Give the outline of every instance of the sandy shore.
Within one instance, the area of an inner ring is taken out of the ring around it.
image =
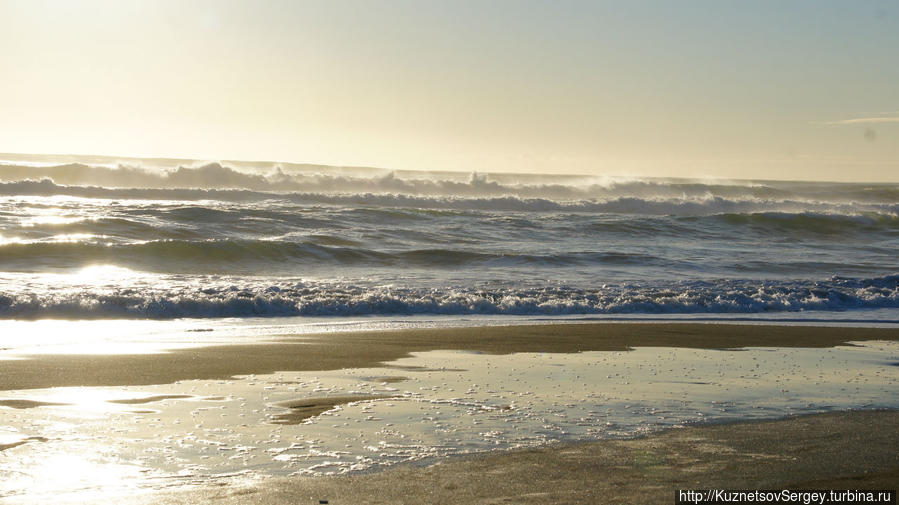
[[[259,485],[214,488],[132,497],[122,503],[193,504],[198,503],[247,504],[317,503],[325,499],[330,504],[491,504],[512,503],[535,504],[624,504],[673,503],[676,489],[895,489],[899,478],[899,411],[870,411],[811,415],[776,421],[723,424],[676,429],[638,439],[559,445],[539,449],[456,458],[428,467],[404,466],[377,473],[337,477],[274,479]]]
[[[635,439],[559,444],[535,449],[449,457],[429,466],[405,464],[380,472],[334,477],[274,477],[252,483],[236,481],[192,489],[116,496],[116,503],[149,504],[221,503],[226,504],[341,503],[447,503],[673,503],[673,490],[705,488],[756,489],[799,488],[894,488],[899,479],[899,411],[869,411],[832,413],[795,417],[786,420],[703,425],[666,431]],[[383,366],[417,351],[466,350],[494,354],[522,352],[571,353],[581,351],[622,351],[635,347],[722,349],[747,347],[826,348],[854,341],[899,341],[899,330],[889,329],[705,324],[650,324],[574,324],[390,331],[288,336],[260,345],[230,345],[175,350],[158,354],[122,355],[38,355],[0,362],[1,389],[10,390],[73,386],[129,386],[170,383],[190,379],[225,379],[236,375],[263,374],[279,371],[320,371]],[[288,411],[275,419],[274,425],[293,425],[341,403],[356,401],[360,397],[343,395],[299,400],[274,404]],[[126,406],[192,400],[191,395],[164,393],[108,401]],[[13,397],[1,405],[19,411],[30,411],[54,404]],[[43,443],[48,440],[40,434],[0,449],[19,450],[25,442]],[[377,381],[391,384],[404,378],[383,375]]]
[[[64,386],[104,386],[162,384],[189,379],[225,379],[235,375],[259,374],[280,371],[331,370],[369,367],[408,356],[410,352],[437,350],[465,350],[489,353],[538,352],[619,351],[634,347],[670,347],[711,349],[750,347],[830,347],[852,341],[875,340],[899,340],[899,330],[893,329],[670,323],[624,324],[596,323],[430,329],[336,333],[287,337],[264,345],[229,345],[175,350],[161,354],[115,355],[34,355],[22,360],[0,360],[3,390],[31,389]]]

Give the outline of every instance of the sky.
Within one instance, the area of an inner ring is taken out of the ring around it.
[[[850,181],[899,181],[899,3],[892,1],[609,1],[445,0],[346,1],[114,0],[0,0],[0,152],[98,154],[122,156],[263,160],[408,169]]]

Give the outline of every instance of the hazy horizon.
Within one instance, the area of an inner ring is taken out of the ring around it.
[[[0,0],[0,69],[11,78],[0,83],[0,152],[110,154],[114,157],[255,160],[407,170],[743,179],[899,182],[899,60],[899,10],[892,2],[660,2],[625,4],[614,2],[298,2],[89,0],[84,2]]]

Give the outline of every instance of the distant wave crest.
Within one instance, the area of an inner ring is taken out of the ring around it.
[[[360,195],[403,195],[411,197],[448,197],[468,199],[509,197],[521,200],[545,200],[555,202],[604,201],[620,199],[619,205],[627,205],[627,199],[638,201],[659,200],[788,201],[843,203],[899,204],[899,184],[853,184],[757,181],[738,181],[572,176],[493,174],[433,172],[397,172],[374,169],[359,169],[351,173],[343,172],[336,167],[293,169],[287,164],[265,171],[240,169],[213,163],[192,167],[153,170],[125,165],[114,167],[74,163],[53,166],[0,165],[0,181],[5,181],[3,194],[46,194],[55,190],[90,197],[128,197],[165,198],[166,193],[138,191],[111,193],[101,189],[199,189],[199,192],[168,193],[169,198],[204,198],[254,199],[271,197],[253,193],[286,193]],[[8,184],[18,181],[33,181],[17,186]],[[82,189],[64,189],[59,186],[78,186]],[[35,182],[46,178],[54,184]]]
[[[573,200],[558,200],[542,197],[525,197],[498,192],[505,196],[428,196],[413,194],[375,193],[278,193],[241,189],[135,188],[115,188],[59,185],[49,179],[0,182],[0,196],[48,196],[59,195],[83,198],[184,201],[218,200],[232,202],[257,202],[269,200],[302,204],[314,204],[367,207],[495,211],[606,213],[657,215],[698,216],[717,214],[748,214],[771,213],[841,215],[854,216],[879,214],[891,218],[899,217],[899,201],[890,203],[868,203],[787,199],[764,199],[753,196],[742,196],[731,198],[705,193],[691,197],[685,195],[640,197],[607,195],[601,198]],[[756,216],[745,222],[751,224],[765,218]]]

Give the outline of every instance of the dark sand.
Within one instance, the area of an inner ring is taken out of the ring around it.
[[[229,486],[134,497],[127,503],[190,504],[316,504],[325,499],[330,504],[570,504],[671,504],[676,489],[896,489],[899,478],[899,411],[870,411],[813,415],[775,421],[713,425],[670,430],[660,434],[637,439],[552,446],[539,449],[454,458],[429,467],[403,466],[377,473],[341,477],[273,479],[250,487]]]
[[[59,406],[66,405],[68,404],[62,403],[43,402],[24,399],[0,399],[0,407],[7,407],[17,409],[27,409],[48,406]]]
[[[277,403],[275,405],[289,409],[284,413],[273,415],[270,421],[273,424],[282,424],[287,425],[298,424],[309,418],[316,416],[337,406],[353,402],[390,398],[394,398],[394,395],[345,395],[341,396],[332,396],[312,398],[306,398]]]
[[[115,400],[109,400],[110,403],[125,404],[127,405],[153,403],[170,399],[177,399],[194,398],[190,395],[157,395],[141,398],[135,398]]]
[[[633,347],[729,348],[750,347],[830,347],[851,341],[874,340],[899,340],[899,330],[891,329],[670,323],[626,324],[592,323],[406,330],[339,333],[287,337],[267,344],[217,346],[176,350],[160,354],[114,355],[35,355],[23,360],[0,360],[0,390],[34,389],[61,386],[105,386],[162,384],[191,379],[225,379],[237,375],[261,374],[279,371],[308,371],[371,367],[407,356],[411,352],[438,350],[466,350],[492,353],[535,352],[621,351]]]
[[[12,443],[0,444],[0,451],[2,451],[17,447],[23,445],[27,443],[36,441],[39,442],[46,442],[49,440],[44,437],[33,436]]]

